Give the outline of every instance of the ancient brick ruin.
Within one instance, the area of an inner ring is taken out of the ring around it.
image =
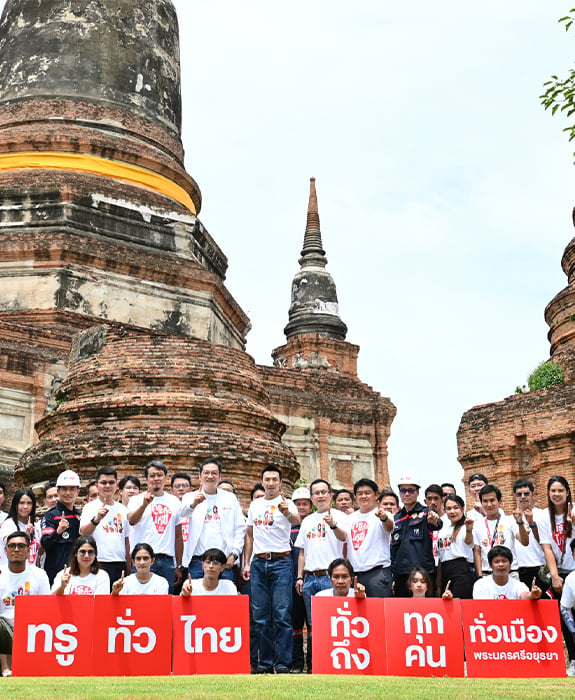
[[[164,459],[169,466],[189,469],[206,455],[221,456],[244,497],[263,465],[271,462],[285,467],[288,484],[296,480],[300,467],[308,479],[322,474],[343,485],[364,474],[387,483],[387,440],[396,407],[357,379],[357,346],[345,342],[346,328],[338,315],[335,287],[325,267],[314,186],[298,281],[319,283],[312,290],[295,292],[286,333],[288,343],[274,352],[275,367],[256,367],[244,348],[250,321],[224,284],[228,260],[198,218],[201,207],[201,190],[185,169],[181,136],[180,66],[177,16],[170,0],[74,0],[39,3],[32,0],[7,0],[0,23],[0,386],[0,475],[10,478],[17,463],[18,480],[40,483],[66,465],[78,469],[86,481],[100,464],[116,463],[122,473],[137,471],[152,457]]]
[[[459,460],[465,470],[465,481],[473,472],[482,472],[507,494],[507,507],[512,503],[509,494],[513,482],[522,476],[535,484],[540,507],[546,506],[546,485],[550,476],[557,474],[565,476],[572,486],[575,482],[575,342],[575,237],[566,247],[562,260],[562,267],[568,279],[568,284],[545,308],[545,319],[549,326],[550,358],[565,370],[565,384],[554,387],[511,396],[499,402],[475,407],[463,414],[457,435]]]

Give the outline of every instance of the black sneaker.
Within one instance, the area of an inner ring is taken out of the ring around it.
[[[298,666],[294,666],[290,668],[290,673],[295,674],[299,674],[303,673],[303,667]]]
[[[275,673],[278,674],[285,674],[290,673],[290,669],[289,669],[285,666],[280,666],[282,665],[275,667]]]

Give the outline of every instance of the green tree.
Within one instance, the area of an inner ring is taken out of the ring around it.
[[[531,374],[528,379],[528,385],[530,390],[545,389],[564,383],[564,372],[560,365],[552,361],[547,361],[541,363]]]
[[[550,109],[553,116],[559,111],[569,118],[575,114],[575,68],[572,68],[564,79],[560,79],[557,75],[552,75],[550,80],[544,83],[545,92],[540,97],[541,102],[546,110]],[[575,8],[572,8],[567,15],[560,18],[558,22],[563,25],[566,31],[570,30],[575,21]],[[571,124],[563,129],[569,136],[569,141],[575,140],[575,124]]]

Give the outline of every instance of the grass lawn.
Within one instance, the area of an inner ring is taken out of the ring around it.
[[[133,678],[22,678],[0,679],[0,698],[59,698],[66,700],[73,698],[128,698],[136,700],[144,698],[242,698],[258,700],[343,699],[361,700],[389,698],[403,698],[433,700],[444,700],[450,698],[492,700],[496,698],[575,698],[575,678],[555,679],[444,679],[346,676],[238,676],[141,677]]]

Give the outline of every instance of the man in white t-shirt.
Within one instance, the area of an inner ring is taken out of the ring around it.
[[[294,547],[299,548],[298,571],[295,585],[298,595],[303,595],[308,621],[311,621],[311,597],[322,590],[332,588],[328,571],[329,565],[333,560],[341,557],[347,536],[345,524],[348,517],[343,512],[331,509],[332,489],[329,483],[322,479],[316,479],[311,483],[309,489],[312,503],[317,510],[303,519]]]
[[[366,597],[365,587],[359,582],[357,576],[354,576],[354,572],[350,562],[344,558],[337,558],[331,562],[328,568],[328,573],[331,583],[331,587],[314,594],[320,597],[354,597],[358,599],[362,599]]]
[[[390,513],[378,504],[378,485],[371,479],[363,478],[354,483],[354,494],[359,510],[348,516],[344,525],[347,530],[347,556],[359,581],[365,588],[368,597],[389,597],[392,593],[392,584],[390,550],[390,539],[394,524],[394,520]]]
[[[152,547],[155,554],[155,560],[151,571],[163,577],[169,582],[169,594],[173,593],[174,583],[181,583],[183,546],[181,521],[179,515],[181,504],[177,497],[167,493],[164,489],[167,478],[167,468],[160,460],[153,460],[146,465],[144,474],[148,484],[147,491],[131,498],[128,505],[128,519],[131,526],[130,538],[135,544],[146,543]]]
[[[238,500],[234,494],[218,487],[221,475],[222,465],[218,460],[211,458],[202,462],[199,467],[200,489],[183,495],[180,517],[189,522],[189,530],[188,541],[185,547],[183,561],[187,566],[192,579],[203,578],[202,555],[209,549],[218,548],[226,554],[227,562],[221,578],[236,582],[234,567],[243,549],[246,526],[245,518]]]
[[[292,609],[292,589],[293,581],[290,537],[292,524],[299,524],[300,520],[294,502],[286,500],[281,492],[282,478],[281,470],[274,465],[263,469],[261,480],[265,491],[264,497],[253,500],[249,507],[245,549],[245,562],[242,576],[247,580],[251,580],[251,604],[255,633],[259,646],[259,664],[252,673],[289,673],[292,660],[293,634],[291,617]]]
[[[496,545],[488,552],[488,561],[492,574],[479,579],[473,586],[473,599],[509,599],[536,600],[541,597],[542,591],[536,584],[535,578],[532,582],[531,589],[517,579],[510,576],[513,559],[513,554],[508,547],[501,545]]]
[[[3,660],[2,676],[7,676],[11,675],[14,614],[15,598],[19,595],[48,595],[50,591],[50,586],[47,574],[37,567],[28,564],[30,541],[28,535],[21,531],[16,531],[6,536],[5,548],[8,564],[0,575],[0,654],[7,656]]]
[[[522,512],[525,527],[529,536],[529,544],[525,547],[520,541],[516,541],[515,546],[518,565],[519,579],[529,587],[534,577],[536,577],[541,566],[545,564],[545,558],[543,550],[539,542],[539,532],[538,521],[543,517],[543,511],[534,505],[534,483],[521,477],[513,485],[513,491],[518,509]]]
[[[476,572],[478,577],[487,576],[492,573],[488,557],[490,550],[496,545],[506,546],[512,553],[512,577],[519,579],[515,543],[517,539],[526,547],[529,543],[529,535],[526,529],[522,511],[517,507],[512,516],[507,516],[500,508],[502,497],[500,489],[493,484],[488,484],[480,490],[480,499],[482,507],[485,513],[485,517],[475,520],[473,529],[474,541],[474,559]]]
[[[114,500],[118,479],[116,470],[110,466],[104,466],[97,470],[96,475],[97,499],[87,502],[82,511],[80,522],[80,535],[92,535],[96,541],[100,568],[108,573],[110,584],[119,579],[124,571],[128,575],[130,571],[130,553],[128,535],[128,509],[120,503]]]

